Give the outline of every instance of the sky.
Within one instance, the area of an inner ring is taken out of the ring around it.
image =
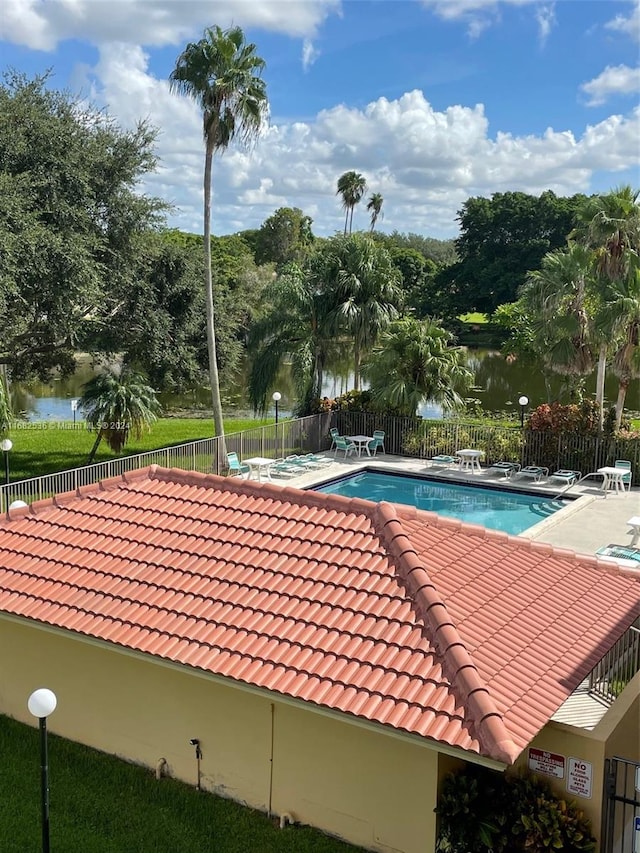
[[[467,198],[515,190],[538,195],[549,188],[559,195],[605,192],[625,182],[640,187],[640,0],[248,0],[3,0],[0,18],[0,66],[33,75],[51,71],[49,87],[68,90],[106,111],[126,130],[144,118],[157,128],[158,171],[144,180],[140,189],[172,204],[168,225],[202,234],[202,181],[204,158],[201,115],[194,103],[169,91],[168,78],[184,45],[201,38],[206,27],[240,25],[263,59],[271,115],[256,144],[249,150],[235,144],[214,162],[212,233],[225,234],[257,227],[280,206],[299,207],[313,219],[313,232],[326,237],[342,229],[344,220],[335,182],[348,169],[364,174],[369,190],[354,216],[354,228],[369,228],[366,200],[371,193],[381,193],[385,203],[377,228],[448,239],[458,234],[457,214]]]

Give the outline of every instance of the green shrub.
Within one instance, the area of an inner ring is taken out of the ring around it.
[[[596,842],[590,830],[590,823],[576,804],[557,797],[545,781],[531,775],[509,776],[469,764],[466,770],[445,776],[437,810],[440,823],[437,850],[442,853],[514,853],[553,850],[561,850],[565,853],[579,853],[596,850]]]

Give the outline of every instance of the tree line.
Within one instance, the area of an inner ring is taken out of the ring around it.
[[[511,329],[510,350],[522,358],[544,356],[549,367],[580,377],[592,361],[619,366],[622,386],[637,374],[638,326],[633,317],[638,250],[638,195],[630,187],[601,196],[561,198],[549,190],[538,197],[514,192],[467,200],[459,213],[460,235],[454,242],[375,229],[382,215],[383,195],[372,192],[367,207],[372,219],[367,233],[352,230],[354,208],[367,194],[366,178],[354,169],[337,178],[337,191],[345,211],[344,233],[327,239],[315,236],[311,218],[298,208],[280,208],[258,228],[219,238],[210,234],[212,159],[239,138],[249,140],[259,132],[267,110],[262,61],[239,28],[212,28],[180,54],[170,78],[171,87],[198,102],[204,120],[203,237],[166,229],[167,204],[139,192],[139,180],[155,168],[154,129],[143,121],[132,131],[123,131],[106,114],[90,109],[69,94],[49,90],[47,78],[8,73],[0,87],[0,312],[3,330],[0,361],[11,378],[47,377],[53,369],[71,373],[77,350],[111,358],[115,355],[161,390],[183,390],[209,376],[216,433],[222,433],[221,381],[230,381],[246,348],[254,355],[250,392],[256,409],[262,408],[279,362],[292,357],[301,412],[320,391],[323,371],[334,347],[351,348],[356,386],[365,375],[380,400],[410,410],[420,389],[450,405],[459,401],[470,379],[450,331],[458,314],[476,310],[493,315]],[[574,319],[587,343],[579,345]],[[573,363],[567,355],[570,343],[576,355]]]

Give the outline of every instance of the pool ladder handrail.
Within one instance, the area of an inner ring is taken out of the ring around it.
[[[605,475],[601,473],[596,471],[597,472],[590,472],[581,477],[581,478],[570,483],[559,493],[552,498],[552,500],[556,500],[565,494],[573,487],[578,485],[588,478],[593,476],[602,477],[604,482]]]

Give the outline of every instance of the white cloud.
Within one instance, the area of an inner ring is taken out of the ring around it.
[[[302,55],[302,64],[305,71],[316,61],[320,54],[320,51],[316,49],[310,39],[306,38],[303,40]]]
[[[595,78],[581,85],[581,89],[589,96],[588,106],[595,106],[605,103],[610,95],[625,95],[640,92],[640,66],[633,68],[624,65],[614,66],[608,66]]]
[[[539,28],[539,36],[541,44],[544,45],[552,29],[556,22],[555,11],[555,4],[548,4],[550,5],[541,6],[536,9],[536,18]]]
[[[0,18],[0,38],[37,50],[52,51],[61,40],[78,38],[98,45],[111,41],[137,43],[149,46],[173,45],[200,35],[204,28],[212,23],[212,4],[205,0],[157,0],[52,0],[3,0]],[[214,18],[224,26],[238,24],[244,27],[256,27],[297,37],[312,37],[329,14],[340,12],[340,0],[223,0],[216,0]]]
[[[605,24],[605,27],[610,30],[623,33],[628,35],[636,41],[640,41],[640,2],[633,0],[633,7],[628,16],[620,14]]]
[[[540,0],[421,0],[422,5],[433,11],[439,17],[447,21],[461,20],[467,24],[467,33],[471,39],[476,39],[486,29],[500,17],[500,5],[524,6],[537,4]],[[538,18],[542,39],[546,38],[543,31],[543,25]]]

